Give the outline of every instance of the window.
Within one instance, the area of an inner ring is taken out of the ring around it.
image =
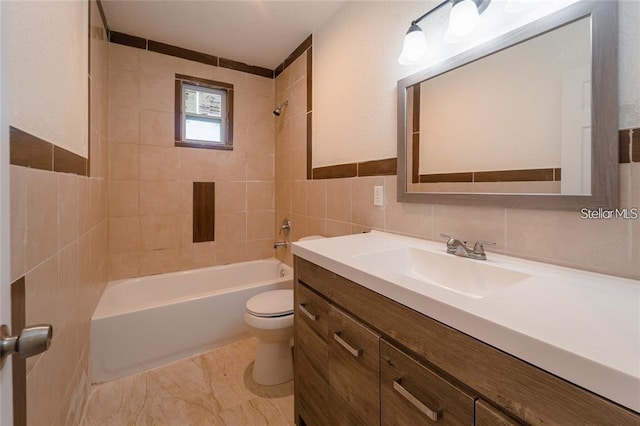
[[[233,146],[233,134],[232,130],[233,118],[233,85],[229,84],[176,74],[175,131],[175,146],[231,150]]]

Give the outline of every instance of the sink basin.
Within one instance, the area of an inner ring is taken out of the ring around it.
[[[426,283],[439,286],[473,298],[482,298],[497,291],[514,285],[530,277],[528,274],[510,270],[488,264],[481,261],[459,257],[449,254],[428,251],[411,247],[406,247],[356,256],[356,258],[369,263],[377,267]]]

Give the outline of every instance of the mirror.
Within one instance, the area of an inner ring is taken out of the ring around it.
[[[578,209],[585,207],[617,207],[618,148],[617,143],[617,8],[615,2],[580,2],[398,82],[398,201],[456,204],[496,205],[527,208]]]

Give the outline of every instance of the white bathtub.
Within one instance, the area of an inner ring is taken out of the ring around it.
[[[117,281],[109,283],[97,306],[91,321],[91,350],[92,382],[98,383],[107,381],[145,370],[217,347],[249,335],[249,331],[244,322],[245,303],[250,297],[261,292],[274,289],[293,288],[293,273],[290,267],[276,259],[266,259]]]

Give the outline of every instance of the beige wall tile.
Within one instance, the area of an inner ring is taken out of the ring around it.
[[[113,217],[109,219],[109,241],[108,245],[110,254],[128,253],[138,251],[141,249],[141,235],[140,220],[138,216],[132,217]]]
[[[397,181],[396,176],[387,176],[384,183],[385,203],[385,224],[386,230],[397,233],[416,236],[428,239],[437,239],[433,234],[432,205],[419,203],[401,203],[397,202]]]
[[[157,111],[145,109],[140,109],[139,131],[140,137],[140,144],[150,145],[169,146],[173,147],[175,143],[174,125],[175,127],[174,119],[175,115],[171,112]]]
[[[140,252],[128,252],[130,253],[111,254],[109,257],[109,280],[115,280],[132,277],[136,277],[140,275]]]
[[[343,222],[331,220],[327,220],[327,231],[326,236],[331,237],[337,236],[348,235],[352,234],[352,226],[350,222]]]
[[[58,248],[60,249],[73,241],[77,240],[79,234],[78,209],[78,176],[70,174],[58,174],[58,204],[59,208],[58,215],[59,236],[58,243]]]
[[[139,85],[140,95],[139,104],[142,109],[145,109],[173,113],[175,109],[174,97],[175,85],[175,78],[171,75],[159,75],[141,71],[140,76]]]
[[[573,211],[562,212],[558,211],[528,210],[508,209],[507,214],[507,247],[509,254],[572,267],[621,276],[629,275],[630,271],[629,259],[621,248],[621,242],[629,239],[629,223],[624,220],[615,219],[585,220],[580,218],[580,213]]]
[[[179,155],[178,148],[172,147],[163,147],[140,145],[140,180],[177,180],[179,175]]]
[[[351,204],[352,198],[352,181],[351,177],[346,179],[331,179],[327,180],[327,218],[335,221],[350,222],[352,218],[351,213],[352,208]]]
[[[137,108],[140,104],[139,100],[140,84],[139,77],[136,72],[120,70],[113,70],[110,72],[109,85],[109,101],[111,106],[121,106]]]
[[[249,211],[247,215],[247,240],[269,239],[273,237],[273,228],[275,221],[275,212],[271,210],[269,211]]]
[[[270,181],[274,181],[275,177],[274,167],[275,159],[275,154],[271,153],[265,154],[251,151],[247,153],[247,180]]]
[[[78,324],[83,321],[88,321],[88,317],[83,317],[80,307],[83,303],[77,303],[69,304],[70,301],[79,301],[83,300],[80,285],[79,251],[79,246],[77,241],[69,245],[59,252],[58,276],[59,292],[55,300],[62,306],[66,306],[60,316],[61,323],[56,325],[59,327],[67,323],[72,324]]]
[[[307,70],[307,53],[305,52],[296,59],[289,67],[290,68],[291,82],[296,82],[301,79],[306,82]]]
[[[264,96],[270,96],[273,100],[274,90],[274,81],[273,79],[250,74],[247,74],[246,77],[247,90],[251,93]]]
[[[216,174],[216,179],[219,181],[242,181],[246,180],[247,172],[247,164],[246,160],[247,156],[245,152],[235,151],[221,151],[217,153],[215,162]]]
[[[218,244],[216,254],[216,264],[223,264],[240,262],[246,259],[247,247],[247,242],[241,240],[232,242]]]
[[[140,175],[139,169],[140,155],[140,149],[139,145],[121,144],[115,144],[110,146],[110,156],[109,160],[110,170],[109,178],[113,180],[133,180],[138,179]]]
[[[307,217],[307,221],[306,234],[309,235],[318,235],[327,236],[327,222],[326,218],[315,217]]]
[[[113,43],[108,43],[108,55],[109,69],[113,71],[119,70],[124,71],[139,71],[139,51],[141,50]]]
[[[290,218],[291,222],[291,231],[290,235],[291,241],[297,241],[301,238],[308,235],[307,230],[307,219],[308,219],[306,215],[302,215],[292,214]]]
[[[247,240],[247,216],[246,212],[235,212],[233,213],[217,213],[215,219],[215,241],[221,244],[219,247],[227,247],[234,242]]]
[[[307,175],[307,161],[306,148],[296,148],[291,151],[292,171],[291,169],[292,176],[292,180],[297,181],[301,180],[305,180]]]
[[[162,215],[175,214],[179,213],[179,203],[181,191],[179,182],[175,181],[162,181],[142,180],[140,183],[140,215]]]
[[[78,213],[79,227],[79,234],[81,235],[86,232],[90,229],[89,188],[89,178],[83,177],[79,177],[78,182],[78,191],[79,209]]]
[[[216,242],[202,242],[204,243],[191,244],[181,247],[180,254],[180,270],[186,270],[200,268],[216,265],[216,255],[217,247]]]
[[[109,241],[113,240],[109,265],[111,277],[121,278],[129,274],[139,275],[159,271],[153,264],[162,255],[147,253],[157,248],[181,248],[176,267],[182,269],[218,262],[246,260],[249,253],[246,242],[248,229],[257,240],[272,240],[274,231],[275,179],[274,142],[275,120],[271,112],[274,105],[274,81],[267,79],[158,54],[126,47],[115,51],[118,56],[112,66],[111,79],[117,80],[115,99],[110,105],[135,107],[138,119],[137,126],[126,108],[118,108],[119,117],[113,117],[112,122],[127,121],[127,125],[114,131],[113,137],[128,143],[118,143],[125,148],[111,147],[109,212],[113,230],[109,230]],[[175,148],[173,138],[174,114],[174,73],[179,73],[234,84],[236,116],[233,151],[222,151],[182,148]],[[192,182],[216,182],[216,242],[211,245],[192,243]],[[138,85],[138,103],[123,99],[124,88],[132,80]],[[247,209],[260,213],[255,216],[270,216],[268,231],[263,231],[265,219],[260,217],[250,228],[247,217]],[[120,228],[135,228],[134,222],[121,221],[127,219],[138,219],[138,232],[133,239],[125,236]],[[135,260],[127,262],[123,251],[137,254]],[[251,257],[264,252],[264,248],[251,251]]]
[[[267,238],[265,239],[248,241],[247,246],[247,260],[254,260],[265,259],[274,257],[273,238]]]
[[[225,213],[245,211],[247,210],[247,182],[217,182],[215,189],[216,212]]]
[[[26,185],[27,181],[26,175],[27,169],[23,167],[10,165],[10,199],[11,211],[10,215],[11,237],[11,271],[10,278],[12,282],[22,276],[26,271],[26,205],[27,189]]]
[[[287,151],[281,151],[276,154],[276,163],[275,180],[277,185],[286,182],[290,182],[292,179],[292,160],[291,151],[289,150]]]
[[[301,114],[292,118],[291,139],[291,145],[292,149],[299,148],[306,148],[307,142],[307,114]]]
[[[141,240],[142,250],[147,251],[162,249],[179,248],[179,223],[177,214],[168,216],[141,216],[140,220]]]
[[[109,214],[110,217],[135,216],[139,215],[139,181],[135,180],[133,181],[109,181],[109,198],[108,196]]]
[[[295,181],[291,183],[291,204],[290,211],[294,214],[302,215],[306,215],[307,211],[307,195],[308,181]],[[284,206],[277,205],[278,209],[280,209]],[[277,193],[280,189],[278,186],[276,190]]]
[[[180,256],[180,249],[163,249],[161,250],[146,251],[140,253],[140,274],[143,276],[161,273],[173,272],[179,270]]]
[[[307,215],[313,217],[326,218],[327,212],[327,180],[315,180],[307,182]]]
[[[292,183],[289,181],[279,182],[281,183],[276,182],[276,209],[280,211],[291,212],[293,203],[292,194]],[[306,202],[302,207],[305,211],[306,215]]]
[[[26,176],[26,186],[27,190],[26,207],[26,271],[30,270],[41,262],[57,252],[58,244],[58,176],[51,172],[29,169]]]
[[[247,182],[247,210],[251,211],[262,210],[272,210],[275,208],[274,201],[275,193],[274,182]]]
[[[278,98],[282,96],[284,92],[290,88],[291,84],[291,67],[287,67],[275,80],[275,93]]]
[[[281,153],[285,151],[289,151],[292,147],[292,121],[286,118],[285,114],[288,107],[284,107],[281,111],[282,111],[280,116],[275,118],[275,147],[276,153]]]
[[[56,255],[49,258],[28,272],[25,277],[25,307],[26,317],[25,319],[27,324],[52,324],[57,327],[62,325],[62,318],[60,310],[61,293],[58,278],[58,256]]]
[[[480,240],[496,242],[496,246],[488,246],[486,251],[504,251],[506,246],[505,236],[506,232],[505,209],[497,207],[477,207],[442,205],[433,205],[433,238],[437,241],[445,241],[445,237],[440,237],[441,233],[454,236],[463,241],[467,241],[472,246],[476,241]]]
[[[293,83],[291,91],[291,97],[289,103],[289,105],[291,117],[296,117],[300,115],[306,116],[306,98],[307,86],[306,79],[301,79]]]
[[[109,112],[109,141],[113,144],[138,144],[140,140],[140,124],[139,111],[137,107],[130,107],[114,105],[111,105]]]
[[[177,148],[179,155],[179,178],[182,180],[188,180],[196,182],[210,182],[216,180],[216,162],[217,150],[186,148]]]
[[[381,177],[367,177],[365,178],[357,178],[352,180],[352,217],[353,223],[367,227],[377,229],[384,229],[384,207],[377,207],[373,205],[373,187],[377,185],[383,185],[385,180]]]

